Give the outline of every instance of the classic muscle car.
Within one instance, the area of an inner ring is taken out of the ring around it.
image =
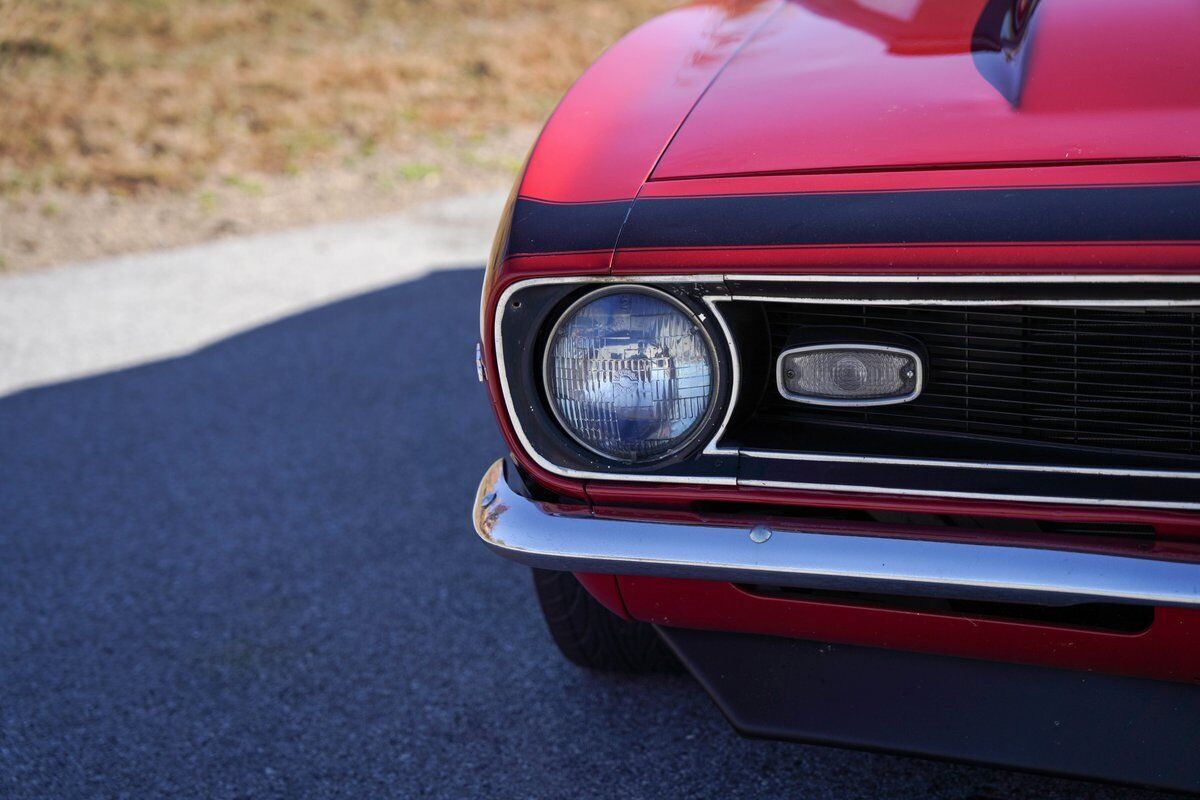
[[[687,667],[743,734],[894,751],[1181,789],[1200,789],[1200,44],[1200,4],[1189,0],[714,0],[670,11],[617,42],[569,91],[537,139],[506,208],[485,278],[478,363],[510,452],[486,472],[472,508],[475,531],[497,553],[529,566],[553,638],[566,657],[582,666],[640,671]]]

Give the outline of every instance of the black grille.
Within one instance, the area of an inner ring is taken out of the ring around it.
[[[1119,308],[1043,306],[942,306],[798,304],[765,303],[773,354],[777,356],[796,332],[808,326],[864,328],[915,337],[929,350],[930,370],[923,394],[909,404],[845,410],[806,406],[783,400],[773,388],[767,391],[760,411],[772,417],[819,422],[848,421],[891,428],[979,435],[1031,442],[1109,448],[1159,454],[1200,454],[1200,311],[1190,308]]]

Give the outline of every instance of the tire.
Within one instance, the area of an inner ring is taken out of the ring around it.
[[[572,573],[536,569],[532,570],[536,593],[552,639],[564,657],[576,665],[590,669],[644,674],[682,671],[682,666],[652,626],[645,623],[627,621],[615,615],[594,599]]]

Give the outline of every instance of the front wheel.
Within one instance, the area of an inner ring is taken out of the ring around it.
[[[677,659],[651,625],[622,619],[611,612],[593,598],[572,573],[533,568],[533,580],[539,602],[553,641],[564,656],[577,665],[591,669],[637,673],[679,672],[682,668]]]

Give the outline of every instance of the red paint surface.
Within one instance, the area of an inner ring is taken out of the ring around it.
[[[622,595],[630,612],[638,619],[661,625],[746,632],[1048,666],[1123,674],[1178,681],[1200,682],[1200,611],[1165,608],[1156,609],[1152,627],[1140,634],[1120,634],[965,617],[951,616],[755,596],[727,583],[629,576],[619,578]]]
[[[895,0],[891,2],[810,0],[787,3],[730,62],[689,116],[653,174],[655,180],[691,176],[960,164],[1058,162],[1200,155],[1200,51],[1195,38],[1200,25],[1200,6],[1189,0],[1148,0],[1134,4],[1085,0],[1044,0],[1033,13],[1025,39],[1024,88],[1017,108],[983,77],[970,51],[972,33],[985,0]]]
[[[1159,536],[1200,541],[1200,513],[1135,508],[1129,509],[1107,506],[1090,506],[904,496],[727,486],[701,486],[662,484],[643,484],[591,481],[587,485],[587,494],[593,503],[628,508],[654,509],[655,514],[669,510],[673,513],[686,512],[692,503],[703,502],[757,503],[793,507],[832,508],[1044,520],[1062,522],[1124,523],[1154,526]]]
[[[634,197],[681,122],[720,69],[761,23],[783,4],[778,0],[727,0],[723,2],[707,2],[676,9],[646,23],[613,46],[580,79],[562,101],[535,144],[520,190],[521,196],[563,202],[627,199]]]

